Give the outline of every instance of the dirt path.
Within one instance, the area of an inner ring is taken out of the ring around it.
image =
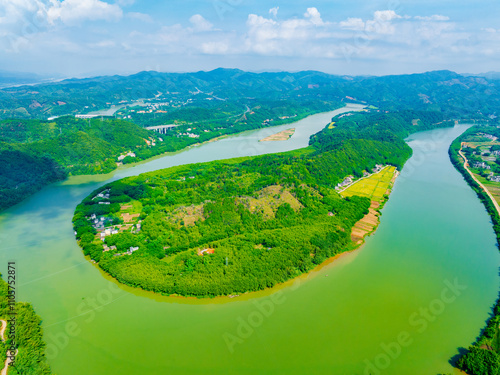
[[[0,336],[2,341],[5,341],[4,334],[7,326],[7,322],[4,320],[0,320],[0,321],[2,325],[0,331]]]
[[[464,162],[464,167],[470,175],[476,182],[485,192],[489,197],[494,205],[496,209],[498,214],[500,215],[500,207],[496,200],[495,200],[493,196],[489,191],[475,176],[469,169],[468,166],[468,161],[464,154],[462,153],[462,149],[459,150],[459,155],[463,158]]]
[[[0,320],[0,321],[2,325],[0,331],[0,336],[2,341],[5,342],[5,338],[4,334],[7,326],[7,322],[4,320]],[[0,373],[0,375],[7,375],[7,372],[9,364],[12,362],[10,358],[8,357],[7,357],[3,368]],[[10,356],[10,351],[7,351],[7,356]],[[17,353],[13,355],[17,355]]]

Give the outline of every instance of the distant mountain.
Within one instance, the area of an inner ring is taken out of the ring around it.
[[[378,77],[366,77],[336,76],[315,71],[264,73],[252,73],[234,69],[220,69],[210,71],[203,71],[191,73],[163,73],[147,71],[128,76],[106,76],[81,79],[73,79],[30,86],[11,87],[0,90],[0,108],[4,109],[0,114],[0,118],[45,118],[59,115],[80,113],[109,107],[114,104],[158,97],[168,100],[174,97],[179,100],[187,100],[199,94],[210,95],[219,99],[236,99],[255,98],[275,100],[298,99],[337,101],[366,102],[386,110],[401,109],[436,110],[445,112],[454,117],[458,117],[466,113],[480,113],[486,115],[491,113],[500,112],[500,82],[480,76],[465,76],[449,71],[436,71],[420,74],[398,75]]]
[[[38,84],[49,79],[49,77],[43,76],[31,73],[15,72],[0,70],[0,88],[4,88],[9,87],[20,85],[25,85]]]
[[[465,73],[461,75],[468,76],[483,77],[488,79],[491,80],[500,80],[500,72],[498,72],[490,71],[490,72],[475,74]]]

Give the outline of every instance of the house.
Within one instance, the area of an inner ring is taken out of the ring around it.
[[[500,175],[496,176],[492,175],[490,175],[489,180],[493,182],[500,182]]]
[[[130,255],[134,252],[140,249],[138,248],[140,247],[130,247],[130,249],[125,253],[129,255]]]
[[[200,251],[199,251],[198,255],[203,256],[205,254],[213,254],[215,253],[215,249],[211,248],[207,248],[205,249],[204,249]]]

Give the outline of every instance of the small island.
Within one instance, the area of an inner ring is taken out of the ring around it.
[[[291,138],[294,134],[296,129],[295,128],[291,128],[291,129],[284,130],[273,135],[272,135],[260,140],[259,142],[274,141],[285,141]]]

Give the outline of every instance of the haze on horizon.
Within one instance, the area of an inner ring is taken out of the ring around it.
[[[500,4],[491,0],[484,1],[479,5],[465,0],[453,1],[363,1],[357,0],[349,2],[318,0],[314,1],[292,0],[172,0],[167,2],[139,0],[0,0],[0,70],[26,72],[63,77],[82,77],[109,74],[130,74],[146,70],[169,72],[182,72],[214,69],[220,67],[256,71],[284,71],[317,70],[332,74],[369,75],[401,74],[446,69],[464,73],[477,73],[498,70],[496,63],[500,56],[500,33],[497,17]]]

